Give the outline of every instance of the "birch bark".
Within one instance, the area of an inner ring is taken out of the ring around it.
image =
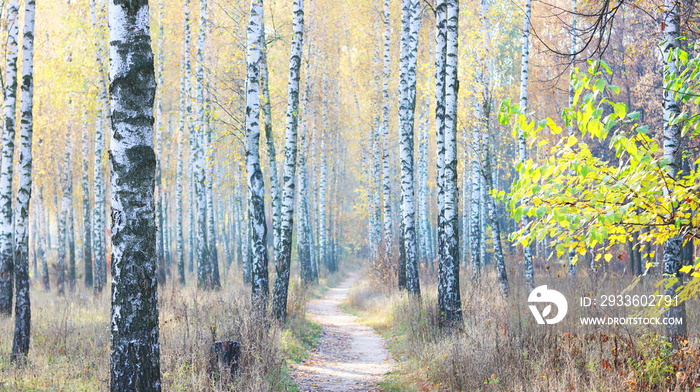
[[[304,11],[304,0],[294,0],[293,7],[293,34],[290,58],[288,86],[288,99],[284,169],[283,178],[284,186],[282,191],[279,253],[276,262],[276,269],[277,275],[274,290],[273,313],[278,320],[285,320],[287,313],[286,307],[291,263],[293,218],[294,214],[295,181],[297,158],[297,136],[299,105],[299,87],[303,47]]]
[[[663,139],[663,157],[668,163],[665,169],[668,176],[675,179],[681,170],[681,156],[680,152],[681,136],[681,124],[672,122],[680,113],[680,106],[673,90],[663,90],[663,118],[664,122]],[[681,33],[680,28],[680,12],[681,4],[680,0],[665,0],[663,7],[662,24],[663,39],[661,46],[665,78],[678,72],[676,64],[676,51],[680,46]],[[682,284],[682,276],[679,272],[682,262],[681,258],[683,237],[679,235],[668,240],[665,244],[663,258],[663,274],[669,280],[664,293],[672,297],[677,295],[677,291]],[[680,340],[686,339],[687,335],[685,302],[681,302],[678,306],[671,306],[666,313],[667,318],[682,318],[684,323],[666,325],[666,336],[676,347]]]
[[[399,112],[401,132],[400,148],[401,166],[401,202],[402,222],[403,260],[405,264],[406,282],[406,290],[413,295],[420,295],[420,289],[417,265],[417,240],[415,222],[414,156],[414,133],[416,89],[416,74],[418,33],[420,22],[420,3],[416,0],[402,0],[402,24],[400,57]]]
[[[437,25],[436,48],[436,122],[437,128],[439,193],[438,197],[439,219],[438,246],[439,250],[438,263],[438,304],[443,325],[449,326],[461,321],[461,302],[459,289],[458,226],[457,212],[458,208],[457,191],[457,182],[456,127],[458,82],[457,75],[458,25],[459,4],[457,0],[439,0],[436,4],[436,21]]]
[[[104,111],[108,110],[108,82],[105,67],[105,57],[102,38],[95,41],[95,53],[100,77],[98,95],[98,107],[95,123],[95,147],[93,168],[94,172],[94,199],[93,225],[94,234],[93,238],[94,260],[94,285],[96,292],[101,293],[106,281],[107,274],[106,255],[106,237],[105,186],[103,176],[103,158],[105,154]],[[98,37],[102,37],[102,24],[98,23],[98,14],[102,10],[97,8],[97,0],[91,0],[90,7],[91,18],[94,32]]]
[[[391,197],[391,183],[389,145],[389,117],[390,107],[389,84],[391,73],[391,64],[390,60],[391,52],[391,23],[390,0],[384,0],[383,12],[384,26],[383,76],[383,83],[382,94],[383,98],[382,115],[382,178],[384,210],[384,217],[383,221],[384,231],[384,250],[385,256],[390,260],[393,249],[393,233]]]
[[[265,309],[269,293],[268,256],[266,244],[267,228],[265,217],[264,190],[264,182],[260,166],[259,150],[260,134],[260,75],[263,19],[263,5],[262,0],[251,0],[250,16],[247,32],[247,64],[246,87],[246,166],[248,189],[249,195],[248,208],[251,254],[251,275],[253,299],[258,310]]]
[[[160,372],[160,355],[158,313],[158,285],[156,277],[156,245],[157,231],[155,219],[155,181],[156,159],[153,143],[154,104],[156,85],[150,35],[148,2],[144,0],[109,0],[110,56],[110,110],[111,126],[110,151],[112,195],[111,199],[112,221],[112,286],[110,380],[110,391],[132,391],[157,392],[161,391]]]
[[[18,18],[19,10],[19,1],[13,0],[9,3],[7,12],[8,34],[6,52],[5,86],[4,129],[2,143],[2,156],[0,160],[0,315],[12,315],[14,266],[13,257],[13,239],[12,188],[15,132],[16,122],[16,107],[18,82],[17,74],[19,24]]]
[[[520,102],[520,110],[527,114],[528,106],[529,62],[531,22],[532,0],[525,0],[525,12],[523,25],[522,42],[521,67]],[[526,290],[531,291],[535,288],[533,261],[531,246],[524,246],[523,253],[525,269],[525,278]],[[519,128],[518,135],[518,161],[522,163],[527,159],[527,146],[524,131]],[[529,224],[529,217],[524,217],[522,223],[526,228],[526,235],[530,232],[527,228]]]
[[[33,124],[33,89],[34,85],[33,76],[35,9],[35,0],[26,0],[25,7],[22,57],[22,74],[20,116],[19,186],[17,196],[17,211],[15,215],[15,244],[14,255],[16,284],[15,324],[11,358],[12,362],[24,362],[29,351],[31,324],[31,310],[29,286],[29,212],[32,187],[32,146]]]

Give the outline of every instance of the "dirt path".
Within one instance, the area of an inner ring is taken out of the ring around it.
[[[358,322],[355,317],[344,312],[338,306],[347,296],[350,288],[359,277],[355,273],[337,287],[327,291],[322,298],[310,301],[307,307],[307,315],[323,327],[323,332],[319,346],[303,363],[294,365],[293,377],[301,391],[320,391],[357,392],[378,391],[376,384],[392,367],[391,358],[385,346],[384,339],[371,328]]]

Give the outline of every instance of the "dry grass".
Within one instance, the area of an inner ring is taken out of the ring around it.
[[[160,304],[161,371],[164,391],[217,391],[230,390],[255,392],[296,390],[288,374],[286,358],[303,357],[318,336],[318,330],[303,318],[306,301],[310,294],[302,289],[298,281],[293,281],[290,288],[289,306],[290,318],[285,326],[267,323],[251,315],[248,289],[238,282],[227,282],[222,290],[213,292],[201,292],[190,286],[182,288],[169,284],[160,289]],[[27,368],[17,368],[9,363],[13,326],[13,318],[0,319],[0,391],[100,391],[109,390],[109,287],[100,298],[81,287],[61,299],[53,293],[42,292],[37,283],[32,286],[32,341]],[[211,380],[206,373],[209,345],[216,340],[239,340],[243,347],[239,376],[234,385],[222,386]]]
[[[539,326],[534,321],[527,306],[527,298],[522,281],[511,282],[511,296],[507,299],[501,295],[494,276],[487,276],[477,283],[462,274],[464,329],[458,332],[447,332],[437,327],[438,314],[434,277],[424,276],[422,284],[423,300],[418,303],[393,290],[368,279],[351,291],[348,303],[362,318],[389,339],[391,349],[402,363],[397,374],[391,375],[384,384],[384,391],[467,391],[471,392],[504,391],[532,392],[571,391],[589,392],[594,391],[626,392],[697,391],[700,379],[700,356],[695,338],[688,349],[675,351],[655,333],[639,333],[621,328],[598,331],[588,330],[570,323],[551,328]],[[570,299],[586,293],[619,293],[628,285],[622,277],[610,275],[596,280],[582,275],[573,283],[564,276],[539,276],[538,284],[547,284],[560,290]],[[656,290],[653,277],[635,287],[636,292],[652,293]],[[688,304],[690,325],[697,319],[697,302]],[[691,327],[690,336],[697,336],[697,328]],[[569,321],[578,319],[567,317]]]

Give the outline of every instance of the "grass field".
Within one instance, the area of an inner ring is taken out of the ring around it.
[[[436,283],[428,274],[422,283],[422,297],[419,303],[393,289],[368,278],[350,292],[347,308],[386,337],[392,352],[398,360],[398,368],[386,378],[383,384],[384,391],[466,391],[473,392],[500,391],[527,392],[573,391],[588,392],[633,392],[700,391],[700,355],[695,337],[681,349],[675,350],[654,331],[638,333],[622,328],[595,331],[567,326],[554,330],[535,324],[527,307],[527,296],[520,281],[511,282],[511,296],[507,299],[501,295],[494,276],[484,276],[478,283],[462,273],[463,330],[450,332],[438,327]],[[612,274],[594,282],[583,274],[572,284],[565,276],[542,277],[538,283],[566,287],[567,298],[572,298],[578,293],[621,291],[627,286],[626,279]],[[697,300],[687,303],[690,336],[697,337]],[[655,292],[656,277],[648,277],[635,288],[641,292]]]
[[[316,343],[321,329],[304,318],[306,299],[319,293],[338,278],[334,274],[310,292],[302,289],[298,280],[291,282],[288,308],[291,315],[285,325],[267,322],[250,314],[249,288],[236,281],[224,283],[221,291],[204,292],[191,286],[182,288],[167,283],[159,292],[160,310],[161,371],[164,391],[210,391],[227,390],[209,378],[206,371],[210,344],[217,340],[236,340],[242,343],[241,371],[232,390],[253,392],[296,390],[289,375],[287,361],[301,361]],[[14,322],[12,318],[0,318],[0,391],[103,391],[109,389],[109,356],[110,350],[109,323],[110,311],[108,286],[100,297],[79,285],[63,298],[52,292],[44,292],[37,283],[32,288],[32,342],[27,366],[19,369],[9,363]]]

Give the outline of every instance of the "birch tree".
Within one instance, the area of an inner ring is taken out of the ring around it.
[[[262,107],[264,127],[269,163],[270,191],[270,196],[272,205],[273,245],[274,252],[273,259],[278,260],[281,247],[281,224],[282,204],[279,180],[277,169],[277,161],[272,122],[272,112],[269,88],[269,74],[267,54],[267,40],[265,35],[264,18],[264,13],[261,18],[263,22],[262,30],[261,75]]]
[[[681,170],[682,157],[680,152],[682,123],[674,121],[680,113],[680,103],[674,91],[664,88],[663,95],[663,157],[667,164],[665,168],[666,173],[670,178],[675,179]],[[680,20],[681,0],[665,0],[663,7],[662,21],[661,25],[663,34],[661,46],[664,78],[678,73],[676,62],[677,58],[677,50],[681,44]],[[666,285],[665,294],[671,297],[675,297],[682,282],[682,276],[679,272],[682,265],[682,250],[683,236],[679,234],[669,239],[665,244],[663,258],[663,273],[668,281]],[[666,313],[667,318],[683,318],[683,324],[666,324],[666,335],[676,347],[680,339],[686,339],[687,335],[685,302],[681,302],[678,306],[671,306]],[[668,192],[673,192],[669,188]]]
[[[158,264],[157,268],[159,283],[164,285],[167,279],[166,260],[166,250],[167,242],[166,235],[167,229],[165,223],[165,213],[162,174],[162,148],[163,110],[163,94],[159,92],[157,95],[157,102],[155,106],[155,134],[154,141],[157,159],[156,168],[156,181],[155,185],[156,205],[156,220],[158,229],[157,236],[157,252]],[[157,58],[156,72],[157,86],[164,86],[163,68],[164,58],[164,31],[163,8],[162,0],[158,0],[158,21],[159,29],[157,49],[158,53]]]
[[[90,154],[88,131],[89,127],[84,127],[82,136],[83,170],[82,182],[83,210],[83,239],[82,256],[84,264],[84,273],[85,285],[88,289],[93,287],[93,281],[92,226],[92,208],[90,194],[89,170]]]
[[[381,201],[382,191],[382,161],[381,138],[382,127],[378,116],[376,120],[377,125],[373,127],[371,139],[371,182],[370,180],[371,204],[372,208],[370,212],[372,219],[371,232],[374,239],[372,248],[374,260],[378,261],[379,253],[379,248],[382,244],[382,205]]]
[[[75,236],[75,212],[73,200],[73,181],[72,170],[71,168],[70,177],[70,183],[69,206],[67,218],[66,238],[68,263],[67,274],[69,288],[71,292],[75,289],[76,275],[76,252],[75,243],[76,245]]]
[[[14,147],[16,120],[16,103],[18,82],[17,73],[19,23],[18,19],[19,9],[19,0],[13,0],[9,2],[7,14],[8,32],[6,51],[5,86],[4,129],[2,143],[2,156],[0,160],[0,315],[11,315],[13,299],[13,253],[12,188]]]
[[[251,0],[249,23],[247,31],[247,63],[246,86],[246,166],[248,190],[248,222],[251,251],[251,275],[253,299],[259,309],[265,309],[269,293],[268,256],[266,245],[267,227],[265,217],[264,190],[264,182],[260,166],[259,148],[260,130],[259,122],[260,114],[260,75],[263,19],[263,5],[262,0]]]
[[[299,219],[297,221],[297,252],[300,265],[300,273],[302,280],[306,285],[315,282],[316,278],[314,275],[314,263],[311,250],[312,242],[311,232],[312,228],[309,201],[307,189],[308,189],[307,160],[306,156],[308,152],[306,135],[308,134],[307,124],[305,120],[301,126],[300,136],[299,168],[298,181],[299,179],[298,198]]]
[[[414,159],[414,129],[416,90],[416,77],[418,33],[420,22],[420,3],[416,0],[402,0],[402,21],[399,94],[399,112],[401,132],[400,149],[402,181],[401,179],[401,188],[402,236],[406,277],[406,289],[410,294],[419,295],[420,291],[417,264],[417,242],[415,220]]]
[[[94,169],[94,200],[93,225],[94,234],[93,238],[94,260],[94,285],[96,292],[101,293],[106,281],[107,274],[106,253],[106,235],[105,198],[102,161],[105,151],[104,111],[108,110],[108,77],[105,70],[105,57],[102,39],[96,39],[95,43],[96,49],[96,59],[99,75],[98,100],[98,108],[95,123],[95,146],[93,171]],[[98,15],[97,0],[90,0],[90,11],[93,28],[98,37],[101,37],[102,26],[99,22]]]
[[[191,34],[190,11],[190,0],[185,0],[183,5],[184,15],[184,59],[183,63],[184,71],[184,84],[183,91],[185,102],[185,121],[189,136],[188,140],[190,148],[189,150],[188,169],[189,174],[188,179],[188,241],[189,245],[188,250],[188,270],[190,273],[194,272],[196,241],[195,218],[196,200],[194,189],[196,158],[196,134],[192,120],[191,88],[192,68],[191,63],[192,51]]]
[[[205,167],[206,183],[207,234],[208,262],[208,273],[212,281],[212,287],[217,288],[221,286],[218,262],[217,237],[218,237],[216,221],[214,211],[214,192],[213,188],[214,180],[214,164],[213,160],[214,148],[212,144],[212,129],[209,115],[210,111],[208,103],[205,112],[205,130],[206,136],[205,141],[206,151],[206,159],[207,163]]]
[[[95,200],[94,205],[93,221],[94,235],[93,239],[94,257],[94,278],[95,288],[97,292],[101,292],[106,282],[107,270],[106,260],[105,209],[105,201],[104,184],[102,168],[102,159],[105,148],[105,137],[103,123],[103,114],[101,109],[97,116],[95,130],[95,146],[94,175],[94,196]]]
[[[175,196],[175,207],[176,250],[178,266],[178,282],[182,285],[186,284],[185,265],[184,238],[183,229],[183,178],[184,174],[183,159],[184,140],[186,132],[186,98],[184,67],[183,67],[181,79],[181,84],[179,106],[180,115],[177,145],[176,183]]]
[[[428,213],[428,195],[429,191],[428,184],[428,117],[427,113],[429,104],[426,99],[420,116],[417,171],[418,197],[418,232],[420,233],[418,237],[420,254],[423,258],[427,260],[432,267],[432,246],[430,224]]]
[[[156,158],[153,146],[153,111],[156,85],[150,35],[148,0],[109,0],[110,54],[110,93],[111,121],[110,156],[112,175],[112,271],[111,351],[110,364],[111,377],[110,388],[113,392],[134,390],[156,392],[161,390],[157,284],[156,273],[156,234],[154,185],[155,181]]]
[[[297,136],[299,105],[299,85],[303,50],[304,6],[303,0],[294,0],[293,11],[293,34],[290,58],[288,86],[288,105],[286,117],[285,156],[283,178],[284,186],[282,192],[282,200],[279,245],[279,253],[276,260],[276,269],[277,275],[274,288],[273,313],[278,320],[285,320],[287,313],[286,307],[290,273],[292,246],[292,238],[297,157]]]
[[[217,287],[213,274],[213,261],[210,254],[208,236],[207,214],[206,163],[207,146],[206,141],[206,121],[204,89],[205,84],[204,77],[204,57],[207,29],[207,10],[208,4],[207,0],[200,0],[200,29],[196,54],[196,98],[197,120],[195,130],[194,176],[197,217],[196,229],[197,235],[196,245],[197,249],[197,287],[208,289]]]
[[[391,23],[390,0],[384,0],[383,11],[384,35],[383,68],[383,80],[382,95],[383,99],[382,112],[382,176],[383,204],[384,216],[383,222],[384,230],[384,247],[385,257],[390,258],[393,245],[392,211],[391,200],[391,184],[389,145],[389,114],[390,108],[389,83],[391,75]]]
[[[483,70],[482,77],[482,95],[480,108],[477,112],[480,117],[479,122],[481,137],[480,149],[475,152],[477,156],[483,151],[483,160],[479,172],[482,185],[479,205],[480,209],[480,214],[484,222],[480,224],[482,234],[485,238],[485,224],[487,221],[491,228],[494,255],[496,260],[497,276],[503,296],[508,296],[508,282],[501,240],[501,230],[497,215],[495,200],[491,194],[494,188],[493,163],[493,158],[489,134],[491,123],[491,113],[492,103],[490,79],[495,73],[491,58],[484,57],[482,66]],[[484,40],[484,45],[487,55],[492,50],[491,43],[491,28],[489,15],[490,9],[490,0],[481,0],[482,33]],[[480,259],[483,264],[486,252],[486,242],[484,238],[479,242],[480,248]]]
[[[59,296],[65,294],[65,284],[67,268],[66,262],[69,257],[70,235],[69,237],[70,216],[72,205],[72,178],[71,161],[72,139],[69,132],[66,141],[61,182],[62,194],[59,214],[58,219],[58,250],[57,273],[57,291]]]
[[[456,134],[458,77],[457,70],[458,21],[459,6],[457,0],[439,0],[436,4],[436,22],[437,26],[436,47],[436,121],[438,145],[438,173],[440,186],[438,202],[440,218],[438,218],[439,232],[438,304],[443,322],[450,324],[461,321],[461,302],[459,288],[458,227],[457,210],[458,206],[457,195],[457,177]]]
[[[491,194],[494,188],[492,157],[490,143],[485,143],[484,146],[486,157],[484,167],[484,182],[486,185],[486,196],[485,200],[487,209],[488,222],[491,227],[492,235],[494,256],[496,260],[497,277],[503,295],[507,297],[509,292],[508,287],[508,281],[505,263],[505,259],[501,239],[501,228],[498,220],[495,200]]]
[[[321,150],[318,186],[317,195],[317,215],[316,219],[318,223],[318,262],[319,268],[322,264],[327,267],[329,258],[327,253],[329,240],[327,226],[327,207],[326,203],[327,195],[327,165],[325,143],[325,129],[323,129],[320,134],[321,143],[320,150]]]
[[[575,95],[574,87],[573,74],[575,66],[576,54],[578,52],[577,31],[576,29],[578,16],[577,15],[577,0],[572,0],[572,22],[570,34],[571,44],[570,80],[568,95],[569,102],[569,107],[572,107],[574,103],[574,93]],[[575,256],[575,252],[571,249],[568,253],[568,269],[569,277],[573,278],[575,277],[576,267],[574,260]],[[573,121],[569,123],[568,130],[569,136],[573,136]]]
[[[523,113],[527,113],[528,107],[529,62],[530,46],[531,15],[532,9],[532,0],[525,0],[525,9],[522,38],[521,67],[520,93],[519,97],[520,103],[520,108]],[[531,291],[535,288],[534,277],[533,259],[531,246],[523,246],[523,254],[525,269],[525,278],[526,290]],[[518,140],[518,161],[521,163],[527,159],[527,144],[524,130],[519,127],[517,136]],[[522,222],[523,227],[527,227],[530,219],[526,216]]]
[[[50,281],[48,264],[45,253],[46,237],[44,233],[48,231],[42,228],[48,228],[48,223],[46,220],[46,214],[43,195],[43,188],[40,188],[39,193],[39,209],[37,212],[40,221],[39,225],[42,229],[38,231],[38,243],[37,256],[41,261],[41,280],[43,289],[47,292],[50,291]]]
[[[34,46],[35,0],[26,0],[25,7],[22,55],[22,74],[20,116],[19,186],[17,196],[17,209],[15,225],[15,244],[14,255],[16,283],[15,324],[11,358],[12,362],[19,362],[24,361],[29,350],[31,325],[31,311],[29,285],[29,212],[32,187],[32,145],[33,123],[33,68]]]

